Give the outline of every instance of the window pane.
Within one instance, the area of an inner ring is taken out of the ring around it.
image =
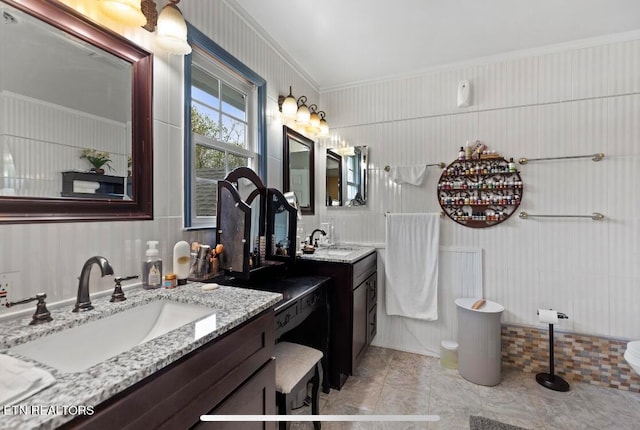
[[[192,86],[192,100],[197,100],[211,107],[219,108],[219,100],[217,96],[217,90],[216,94],[212,94],[205,91],[195,86]]]
[[[205,177],[211,179],[223,179],[225,175],[225,165],[224,161],[225,153],[220,150],[211,148],[201,145],[196,145],[194,164],[196,168],[196,177]],[[203,172],[209,172],[200,174],[201,170]]]
[[[227,116],[223,115],[222,118],[222,133],[221,140],[224,142],[246,148],[246,124],[243,122],[235,120]]]
[[[222,82],[222,112],[246,122],[246,98],[244,94],[227,85]]]
[[[236,155],[230,154],[228,154],[228,163],[229,171],[233,171],[232,170],[238,167],[246,167],[249,165],[248,158]]]
[[[193,101],[191,111],[191,120],[192,132],[214,139],[219,139],[219,121],[218,123],[219,112],[202,105],[195,101]]]
[[[201,145],[196,145],[196,151],[194,164],[196,168],[195,200],[196,210],[196,216],[200,217],[205,216],[216,216],[217,187],[217,180],[223,179],[226,175],[225,170],[224,157],[225,155],[223,151],[206,147]]]
[[[199,68],[194,66],[192,69],[192,78],[191,83],[193,92],[195,86],[199,90],[192,93],[192,99],[200,99],[212,106],[218,106],[219,104],[218,97],[219,99],[219,80]]]

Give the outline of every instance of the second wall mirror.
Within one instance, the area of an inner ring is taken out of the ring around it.
[[[326,205],[329,207],[346,206],[344,207],[366,206],[368,195],[368,146],[356,146],[354,147],[343,147],[327,149],[325,174],[326,180]]]
[[[283,192],[293,191],[297,196],[302,215],[314,215],[314,201],[315,197],[314,188],[314,142],[310,139],[290,128],[283,125]]]

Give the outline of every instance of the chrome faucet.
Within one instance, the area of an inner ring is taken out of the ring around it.
[[[314,229],[310,236],[310,244],[316,247],[318,246],[317,242],[317,238],[315,242],[314,243],[313,237],[316,232],[320,232],[322,236],[326,236],[326,232],[324,230],[320,229]]]
[[[94,263],[99,265],[101,270],[102,276],[113,275],[114,273],[113,269],[106,258],[99,256],[95,256],[88,259],[83,266],[79,279],[77,299],[73,312],[85,311],[93,309],[89,295],[89,281],[91,268]]]

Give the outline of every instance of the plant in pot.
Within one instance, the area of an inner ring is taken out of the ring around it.
[[[105,171],[103,167],[107,167],[111,171],[115,170],[111,167],[110,162],[112,161],[108,152],[99,151],[95,149],[83,149],[80,158],[87,159],[93,167],[90,170],[98,174],[104,174]]]

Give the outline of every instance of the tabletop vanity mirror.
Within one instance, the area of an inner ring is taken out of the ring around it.
[[[58,2],[39,0],[0,0],[0,51],[2,58],[0,65],[0,105],[5,114],[0,121],[0,222],[11,223],[153,219],[152,66],[152,54]]]
[[[349,147],[328,148],[326,154],[326,166],[325,170],[326,186],[326,191],[325,202],[327,207],[346,207],[365,206],[367,201],[368,165],[368,146],[355,146]]]
[[[294,261],[295,255],[296,209],[290,205],[280,191],[266,188],[258,175],[248,167],[241,167],[230,172],[224,180],[218,181],[218,190],[216,243],[224,245],[224,250],[220,258],[220,268],[230,275],[249,280],[252,273],[269,266],[271,261]]]

